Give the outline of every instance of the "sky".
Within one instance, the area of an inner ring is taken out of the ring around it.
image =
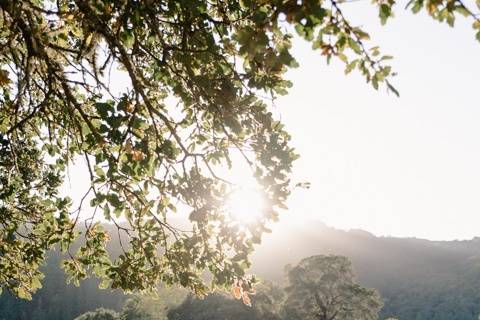
[[[380,25],[375,7],[364,1],[343,4],[345,15],[370,33],[372,45],[379,45],[384,53],[396,57],[391,63],[398,76],[392,81],[401,94],[400,98],[383,90],[376,91],[358,74],[344,75],[342,64],[334,62],[327,66],[324,58],[301,39],[295,39],[293,53],[301,66],[286,75],[294,83],[288,95],[276,100],[274,112],[285,124],[292,137],[292,143],[301,157],[295,164],[292,176],[294,182],[309,181],[312,188],[295,190],[290,198],[288,212],[282,214],[281,223],[287,223],[317,220],[339,229],[363,229],[379,236],[414,237],[435,240],[469,239],[480,235],[480,106],[478,102],[480,90],[480,43],[475,41],[471,23],[461,17],[454,28],[443,25],[422,14],[415,15],[398,7],[396,17],[385,26]],[[78,201],[88,187],[88,174],[79,162],[70,169],[70,181],[64,188]],[[114,87],[125,88],[126,77],[118,77]],[[242,176],[242,171],[236,171],[233,175]]]
[[[424,238],[434,240],[470,239],[480,235],[480,100],[480,44],[475,41],[471,23],[460,17],[454,29],[441,24],[422,14],[415,15],[398,7],[395,18],[382,28],[374,8],[364,1],[344,4],[346,14],[370,33],[372,45],[378,44],[384,53],[392,54],[395,58],[391,64],[398,75],[393,82],[402,95],[398,98],[384,90],[374,91],[359,74],[345,77],[341,63],[332,63],[329,67],[319,54],[310,49],[310,45],[299,39],[295,40],[294,55],[300,64],[299,68],[289,72],[287,77],[294,83],[289,95],[278,99],[276,109],[292,136],[293,143],[301,157],[296,163],[293,175],[294,180],[311,182],[311,189],[295,191],[289,203],[289,219],[307,218],[324,221],[327,225],[343,229],[360,228],[377,235]]]

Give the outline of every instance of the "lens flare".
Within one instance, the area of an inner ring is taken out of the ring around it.
[[[251,188],[238,188],[231,192],[228,197],[225,203],[225,207],[227,211],[231,216],[234,220],[243,223],[250,223],[255,221],[261,218],[266,207],[266,201],[259,189]]]

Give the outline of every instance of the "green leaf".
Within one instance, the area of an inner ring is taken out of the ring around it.
[[[133,46],[135,39],[133,32],[131,30],[127,30],[123,32],[122,37],[123,42],[126,48],[131,49]]]
[[[386,24],[387,21],[390,16],[391,18],[392,13],[391,8],[388,4],[384,3],[380,4],[379,15],[381,22],[382,25]]]
[[[22,287],[19,287],[16,291],[17,296],[21,299],[30,300],[32,299],[32,297],[30,293]]]
[[[362,52],[360,45],[352,38],[348,38],[347,42],[348,42],[349,47],[357,54],[361,54]]]
[[[99,289],[105,289],[109,288],[110,284],[110,280],[106,279],[102,280],[99,284]]]
[[[354,60],[352,61],[346,66],[345,70],[345,74],[349,74],[357,65],[358,64],[358,60]]]

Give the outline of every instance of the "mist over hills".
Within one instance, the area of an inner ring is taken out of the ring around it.
[[[328,227],[319,221],[299,224],[279,224],[273,233],[266,235],[252,257],[253,263],[251,271],[261,277],[283,284],[284,266],[288,264],[295,264],[303,258],[318,254],[328,254],[343,255],[351,259],[361,284],[378,289],[386,304],[381,313],[382,319],[388,316],[395,316],[403,320],[463,320],[476,319],[480,313],[480,238],[464,241],[433,241],[411,238],[377,237],[365,231],[359,230],[344,231]],[[59,267],[60,254],[52,251],[46,268],[46,275],[43,288],[36,294],[31,302],[21,301],[4,293],[0,298],[0,320],[15,320],[71,319],[84,312],[100,307],[112,308],[118,310],[127,297],[119,292],[97,289],[97,280],[87,279],[79,288],[65,284],[65,277]],[[120,250],[112,243],[109,251],[114,252]]]
[[[411,238],[377,237],[363,230],[344,231],[331,228],[319,222],[312,222],[301,225],[284,225],[265,238],[263,243],[256,251],[253,258],[254,262],[252,270],[260,276],[278,281],[283,278],[283,265],[290,263],[296,263],[304,257],[319,254],[333,254],[347,256],[352,262],[361,284],[378,289],[385,303],[382,313],[383,316],[396,316],[402,319],[450,319],[477,319],[480,312],[480,262],[480,238],[463,241],[433,241]]]

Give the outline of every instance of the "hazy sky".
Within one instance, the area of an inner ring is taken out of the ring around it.
[[[317,219],[337,228],[362,228],[377,235],[410,236],[438,240],[467,239],[480,235],[480,99],[480,44],[474,40],[474,33],[467,22],[461,17],[454,30],[423,15],[415,15],[403,10],[397,10],[397,17],[381,28],[375,7],[366,2],[360,1],[343,5],[347,15],[371,33],[372,45],[379,44],[384,53],[395,55],[394,68],[399,74],[393,81],[401,94],[400,99],[382,90],[374,91],[358,73],[345,77],[342,64],[336,63],[326,66],[325,59],[300,40],[295,41],[294,53],[301,67],[287,73],[294,85],[289,95],[277,100],[275,111],[282,119],[293,136],[293,144],[302,157],[296,162],[293,181],[310,181],[312,187],[308,190],[295,191],[290,202],[290,212],[281,218],[288,223],[290,219]],[[78,165],[71,168],[70,173],[74,199],[80,199],[82,191],[88,189],[88,174]],[[125,88],[125,82],[119,76],[114,86]]]
[[[277,108],[293,137],[293,143],[302,157],[296,164],[294,176],[297,180],[308,180],[313,184],[310,190],[296,192],[291,200],[291,216],[298,216],[304,214],[339,228],[361,228],[378,235],[411,236],[432,239],[467,239],[480,235],[480,76],[480,44],[474,40],[471,24],[460,18],[454,30],[423,15],[414,15],[407,11],[397,9],[397,17],[382,28],[373,7],[364,2],[356,2],[343,5],[350,10],[346,13],[369,31],[373,42],[380,45],[383,51],[396,56],[392,66],[399,74],[394,81],[401,94],[400,99],[383,91],[375,91],[357,74],[345,78],[341,64],[335,63],[329,66],[303,41],[297,41],[294,51],[301,66],[287,75],[295,83],[289,95],[280,99]]]

